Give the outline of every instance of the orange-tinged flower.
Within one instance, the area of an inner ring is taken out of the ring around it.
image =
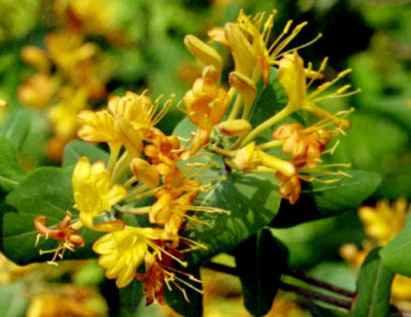
[[[316,166],[320,159],[320,157],[331,137],[330,133],[324,129],[313,127],[305,128],[300,124],[296,123],[294,124],[286,124],[282,125],[273,132],[273,139],[285,141],[283,143],[283,151],[292,156],[293,161],[296,166],[301,167],[305,166],[312,167]]]
[[[290,204],[295,204],[299,198],[301,193],[301,182],[299,177],[298,174],[285,175],[285,174],[278,172],[277,171],[276,175],[279,182],[279,189],[281,197],[288,200]]]
[[[146,255],[150,252],[149,248],[157,252],[161,252],[153,241],[163,239],[163,230],[154,228],[139,228],[126,226],[121,230],[115,231],[107,234],[100,238],[93,244],[93,251],[101,255],[98,262],[105,270],[107,278],[112,279],[116,279],[116,285],[120,288],[125,287],[133,281],[137,269],[143,262]]]
[[[94,224],[94,218],[110,211],[113,206],[124,198],[127,194],[126,189],[120,185],[111,184],[111,176],[105,167],[104,162],[97,162],[92,165],[87,157],[81,157],[77,163],[73,173],[72,180],[75,206],[79,212],[80,220],[84,226],[97,231],[110,231],[123,227],[122,221],[113,221],[100,224]]]
[[[206,67],[203,72],[202,78],[196,80],[191,90],[187,92],[183,99],[188,116],[195,125],[202,129],[209,131],[221,120],[228,106],[228,97],[226,92],[219,84],[219,74],[211,67]]]

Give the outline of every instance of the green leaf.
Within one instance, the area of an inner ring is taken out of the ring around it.
[[[251,124],[255,126],[261,123],[267,119],[271,117],[277,112],[286,106],[288,99],[283,87],[281,85],[278,80],[278,70],[272,67],[270,71],[270,75],[267,86],[261,79],[258,83],[257,88],[257,94],[253,108],[253,112],[251,118]]]
[[[78,140],[74,140],[65,146],[64,150],[63,161],[63,166],[65,167],[72,166],[76,164],[80,157],[85,156],[89,158],[92,162],[100,160],[103,161],[107,161],[108,157],[108,153],[94,145]]]
[[[27,291],[22,283],[16,282],[16,283],[0,286],[0,316],[7,317],[21,317],[25,316],[25,311],[28,304]]]
[[[408,276],[411,276],[411,212],[407,217],[406,225],[399,234],[384,247],[381,249],[380,254],[384,265],[392,271],[398,273]]]
[[[12,143],[16,150],[20,150],[29,133],[31,126],[31,120],[30,115],[27,111],[19,110],[10,115],[10,116],[6,122],[3,130],[2,135]]]
[[[394,274],[386,269],[379,255],[379,249],[375,249],[370,252],[360,270],[359,277],[357,283],[357,296],[354,301],[350,316],[353,317],[385,317],[389,315],[391,286]]]
[[[303,222],[335,216],[348,211],[356,210],[362,202],[374,193],[381,181],[380,176],[375,173],[358,170],[351,170],[347,172],[350,176],[341,178],[338,182],[331,184],[325,184],[317,182],[307,183],[304,184],[302,193],[299,199],[295,205],[290,205],[287,201],[283,201],[281,205],[280,211],[272,223],[273,227],[287,227],[296,225]]]
[[[263,228],[254,236],[239,244],[234,253],[236,261],[236,265],[242,285],[245,306],[250,313],[254,316],[262,316],[269,312],[278,289],[281,276],[283,272],[287,269],[288,255],[288,250],[280,241],[276,239],[268,228]]]
[[[180,287],[186,291],[187,299],[181,291],[171,284],[172,288],[170,291],[166,286],[164,295],[167,303],[173,310],[182,315],[186,317],[194,317],[203,316],[203,297],[201,293],[179,282]],[[184,271],[190,274],[196,278],[196,279],[200,279],[200,271],[199,267],[192,267],[188,269],[184,269]],[[201,284],[195,282],[185,277],[180,276],[181,279],[200,290],[201,290]]]
[[[72,210],[73,202],[71,184],[71,175],[69,171],[63,169],[51,167],[44,167],[34,171],[25,178],[6,198],[7,205],[2,207],[1,220],[1,236],[2,236],[0,249],[12,260],[20,264],[25,264],[37,261],[44,261],[50,259],[50,254],[46,255],[40,256],[35,245],[36,232],[33,225],[33,218],[39,215],[45,215],[48,219],[48,225],[52,225],[58,223],[64,216],[67,210]],[[64,258],[86,258],[91,257],[90,244],[96,238],[96,234],[86,230],[82,230],[81,233],[87,242],[86,246],[77,250],[73,253],[67,252]],[[39,246],[42,249],[52,249],[56,246],[56,242],[51,240],[41,242]]]
[[[124,288],[119,289],[120,305],[120,309],[125,311],[130,314],[135,313],[137,312],[138,308],[139,305],[143,297],[143,285],[141,282],[137,281],[133,281],[131,284]]]
[[[202,223],[188,223],[185,235],[189,238],[206,246],[208,250],[203,250],[190,253],[188,257],[190,264],[197,264],[206,260],[215,254],[229,250],[233,248],[239,243],[256,233],[263,227],[269,223],[277,213],[280,203],[280,198],[274,177],[272,175],[252,174],[245,174],[233,172],[224,176],[220,176],[220,180],[213,185],[213,189],[205,194],[197,201],[197,205],[216,207],[221,208],[230,213],[202,213],[198,217]],[[224,170],[219,173],[224,175]]]
[[[16,159],[16,151],[12,144],[4,137],[0,137],[0,188],[6,191],[9,191],[16,187],[21,179],[23,178],[23,172]]]
[[[179,136],[183,141],[184,144],[184,140],[188,140],[191,138],[192,134],[192,132],[196,130],[196,127],[189,118],[186,117],[177,124],[173,131],[173,134]]]

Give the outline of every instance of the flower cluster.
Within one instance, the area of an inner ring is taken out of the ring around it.
[[[75,207],[79,215],[76,221],[64,219],[57,229],[44,228],[47,218],[37,219],[37,228],[40,235],[60,241],[54,258],[61,257],[65,249],[73,250],[82,245],[78,238],[80,226],[105,234],[93,243],[93,251],[99,255],[99,263],[105,270],[107,278],[116,279],[117,287],[125,287],[135,279],[143,281],[148,303],[163,300],[163,289],[172,283],[187,296],[183,286],[198,290],[196,278],[182,270],[186,263],[185,254],[191,250],[208,247],[181,235],[187,225],[203,225],[197,216],[197,212],[226,212],[219,208],[199,205],[199,196],[213,187],[189,171],[195,166],[207,169],[207,164],[193,163],[192,159],[211,152],[222,157],[227,171],[236,170],[241,173],[266,173],[280,181],[280,194],[292,204],[298,200],[301,189],[301,179],[311,180],[321,173],[320,159],[331,139],[350,125],[343,117],[348,111],[333,114],[322,107],[322,100],[349,95],[349,86],[344,86],[327,95],[326,91],[350,71],[344,71],[332,80],[324,82],[314,90],[309,89],[313,81],[322,80],[325,61],[317,71],[309,63],[307,68],[297,51],[302,47],[287,49],[289,44],[305,25],[305,22],[294,27],[290,21],[274,42],[271,33],[274,14],[250,17],[241,12],[236,21],[210,31],[211,39],[222,44],[230,51],[236,68],[228,74],[228,83],[223,82],[224,59],[216,49],[192,35],[185,37],[185,44],[202,66],[201,76],[196,79],[192,87],[183,97],[182,104],[187,118],[195,127],[189,139],[166,134],[155,126],[166,114],[172,103],[172,99],[152,99],[145,90],[140,95],[132,92],[111,98],[106,109],[97,111],[83,110],[78,114],[79,136],[83,141],[106,144],[111,152],[107,161],[92,162],[86,157],[81,157],[75,166],[72,178]],[[258,87],[269,88],[271,75],[277,73],[289,101],[278,111],[274,110],[270,117],[256,124],[252,123]],[[306,112],[313,115],[313,124],[289,123],[296,112]],[[269,139],[263,137],[269,130],[274,131]],[[130,222],[128,215],[134,216]]]
[[[362,222],[366,236],[366,238],[361,249],[353,244],[347,244],[342,247],[340,252],[343,258],[355,268],[359,268],[365,259],[367,255],[373,248],[386,245],[391,240],[402,230],[405,225],[406,217],[408,213],[409,207],[407,203],[404,199],[399,199],[391,204],[386,201],[379,201],[375,207],[364,206],[359,209],[359,216]],[[411,279],[397,274],[394,279],[392,287],[392,297],[395,302],[401,306],[405,302],[411,300]]]
[[[306,22],[293,26],[292,20],[287,23],[282,33],[272,42],[272,31],[275,12],[266,16],[263,12],[251,17],[241,12],[236,21],[221,28],[215,28],[209,31],[210,39],[221,44],[229,50],[234,61],[235,69],[228,74],[228,86],[221,82],[221,74],[223,58],[214,48],[192,35],[186,36],[185,43],[190,51],[204,67],[201,78],[197,79],[192,88],[183,99],[187,115],[196,126],[197,130],[192,140],[191,155],[208,142],[214,151],[226,157],[226,162],[231,168],[246,172],[274,173],[279,181],[281,195],[293,205],[298,199],[301,191],[301,180],[309,180],[318,179],[317,175],[333,175],[339,172],[321,173],[322,169],[317,166],[321,163],[320,157],[326,150],[327,144],[336,136],[349,127],[349,123],[344,117],[352,110],[347,110],[334,114],[323,108],[323,101],[348,96],[358,91],[351,91],[348,84],[329,92],[331,87],[348,74],[350,70],[341,71],[333,80],[325,80],[316,88],[311,89],[312,84],[324,78],[323,72],[328,60],[324,59],[318,70],[314,70],[310,62],[307,67],[297,51],[318,39],[321,35],[310,42],[295,48],[288,48],[289,44],[301,31],[305,26]],[[256,105],[257,88],[261,82],[266,87],[270,86],[269,77],[275,73],[288,98],[288,103],[281,109],[275,113],[274,108],[281,106],[273,104],[273,116],[253,126],[251,122]],[[309,124],[301,122],[293,122],[293,115],[298,112],[310,114],[313,118]],[[274,128],[271,140],[261,135]],[[257,143],[261,139],[265,141]],[[329,179],[323,181],[335,181]]]

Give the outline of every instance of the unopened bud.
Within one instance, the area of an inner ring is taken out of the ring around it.
[[[34,46],[28,46],[24,48],[23,47],[21,54],[21,56],[24,62],[30,65],[36,69],[41,72],[46,72],[49,70],[50,66],[48,59],[44,50]]]
[[[262,151],[259,151],[259,155],[261,162],[261,164],[269,168],[271,168],[279,172],[284,175],[289,177],[296,174],[296,170],[293,164],[287,161],[278,158],[272,155],[266,153]]]
[[[228,47],[229,45],[229,44],[226,38],[224,28],[220,27],[215,27],[208,31],[208,35],[212,41],[214,41]]]
[[[219,131],[223,134],[229,136],[241,136],[249,132],[252,128],[251,124],[246,120],[242,119],[235,119],[231,120],[227,120],[223,122],[221,122],[218,126]]]
[[[219,71],[222,67],[222,59],[218,52],[212,47],[208,45],[196,37],[192,35],[187,35],[184,40],[184,42],[187,48],[194,56],[200,60],[200,62],[206,65],[214,65]]]

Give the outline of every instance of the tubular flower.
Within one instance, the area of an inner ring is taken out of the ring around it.
[[[79,224],[72,223],[72,219],[71,214],[67,213],[60,223],[58,223],[56,228],[51,229],[47,227],[47,217],[43,216],[38,216],[33,219],[34,226],[38,233],[36,243],[37,244],[42,236],[47,239],[51,238],[52,239],[59,242],[58,246],[54,249],[45,251],[40,251],[40,253],[46,253],[55,252],[51,262],[54,262],[58,259],[62,259],[66,250],[74,251],[78,248],[83,247],[85,243],[83,238],[78,232],[77,228]]]
[[[116,285],[120,288],[124,287],[131,283],[136,275],[136,271],[143,262],[146,255],[152,252],[156,253],[160,253],[161,249],[156,245],[154,241],[163,239],[163,232],[161,229],[132,227],[126,226],[121,230],[115,231],[107,234],[100,238],[94,243],[93,248],[94,252],[101,255],[98,261],[101,266],[105,269],[107,278],[112,279],[116,279]]]
[[[204,69],[202,77],[196,80],[191,90],[187,92],[183,99],[186,109],[187,115],[194,124],[199,128],[193,140],[192,153],[196,153],[207,141],[213,127],[222,120],[228,106],[229,101],[229,97],[226,91],[219,85],[219,73],[213,66],[209,66]]]
[[[102,142],[108,143],[115,148],[118,144],[124,145],[133,156],[138,156],[142,149],[143,141],[150,129],[162,119],[170,105],[170,101],[167,101],[161,110],[158,110],[159,106],[157,102],[153,103],[149,97],[144,94],[138,95],[128,91],[124,97],[113,97],[109,102],[108,109],[93,113],[89,111],[78,114],[81,127],[79,131],[79,136],[87,141]]]
[[[81,89],[74,91],[74,89],[70,87],[67,87],[60,92],[60,102],[54,107],[50,110],[49,115],[50,120],[52,127],[56,134],[63,139],[70,140],[74,135],[77,128],[77,114],[82,110],[87,107],[87,97],[85,91]]]
[[[111,231],[122,227],[123,223],[119,220],[96,224],[94,222],[95,217],[102,215],[106,212],[110,212],[112,207],[123,199],[127,194],[126,189],[120,185],[116,185],[112,184],[110,175],[102,162],[91,164],[87,157],[81,157],[78,162],[74,170],[72,180],[75,204],[75,206],[79,211],[81,223],[88,228],[99,231]]]
[[[335,117],[334,115],[318,106],[319,102],[329,99],[346,97],[354,94],[359,91],[350,91],[351,85],[345,85],[333,92],[328,94],[324,94],[326,91],[341,79],[348,75],[351,71],[350,68],[341,72],[332,80],[324,82],[311,92],[307,91],[312,82],[318,79],[322,78],[321,72],[325,69],[327,63],[327,59],[324,60],[318,71],[306,70],[302,59],[298,54],[296,50],[293,53],[285,54],[279,62],[278,78],[280,82],[285,89],[288,97],[288,102],[287,109],[292,112],[302,109],[310,112],[318,117],[332,122],[339,128],[344,129],[348,127],[348,121]],[[309,79],[308,84],[306,79]]]
[[[275,64],[277,59],[280,54],[301,31],[307,25],[306,21],[292,28],[293,20],[288,21],[281,34],[271,43],[270,42],[273,25],[276,11],[266,16],[265,13],[259,13],[254,16],[248,16],[241,10],[236,22],[232,23],[227,23],[224,28],[225,32],[225,36],[223,38],[217,28],[210,36],[221,43],[226,43],[229,47],[235,63],[235,70],[241,73],[251,79],[262,77],[265,83],[267,84],[271,65]],[[300,48],[309,45],[322,36],[320,34],[316,39],[299,47]]]

